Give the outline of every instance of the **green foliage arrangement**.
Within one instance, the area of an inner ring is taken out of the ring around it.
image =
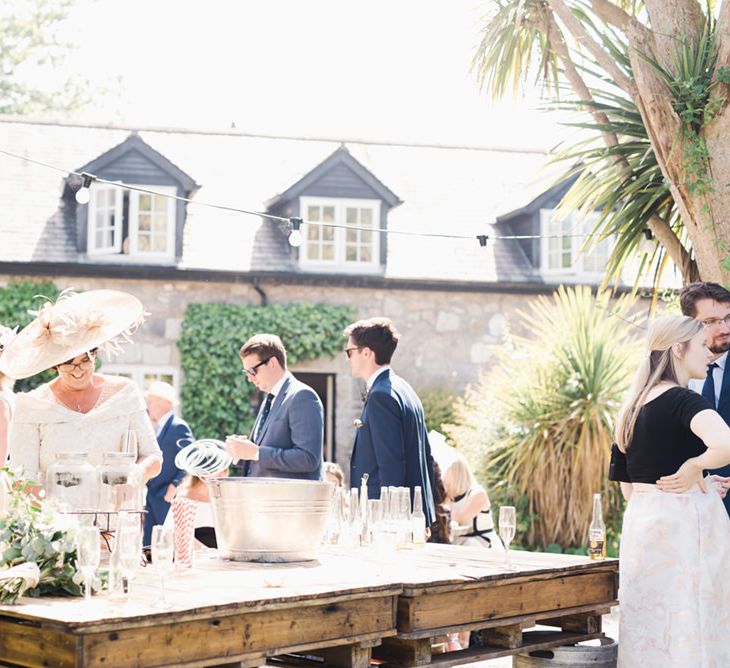
[[[42,282],[12,281],[5,287],[0,287],[0,324],[12,328],[17,327],[21,329],[34,318],[28,311],[37,309],[43,304],[43,296],[55,301],[59,292],[56,286],[50,282]],[[14,392],[26,392],[49,380],[54,376],[53,372],[46,371],[33,377],[16,382]]]
[[[74,544],[74,528],[59,516],[51,503],[38,503],[29,490],[32,483],[16,483],[8,492],[9,501],[6,515],[0,523],[0,603],[15,603],[20,596],[25,595],[36,597],[43,595],[81,595],[81,578],[76,569],[76,550]],[[11,475],[5,470],[0,470],[0,485],[4,485],[3,473],[13,480]]]
[[[629,324],[636,299],[628,295],[613,301],[607,291],[594,295],[588,287],[560,288],[552,298],[540,297],[531,303],[527,313],[521,313],[521,330],[531,332],[530,338],[511,334],[502,349],[497,367],[473,386],[457,404],[457,425],[447,427],[447,433],[476,467],[494,505],[509,504],[518,507],[518,541],[529,547],[544,549],[557,543],[564,551],[585,547],[592,510],[592,493],[600,491],[604,497],[604,513],[614,542],[620,525],[623,502],[617,485],[607,480],[615,416],[634,369],[636,350],[635,338],[639,330]]]
[[[178,344],[185,378],[181,394],[184,415],[196,438],[220,438],[233,433],[248,433],[255,417],[254,408],[255,388],[243,374],[238,352],[242,344],[254,334],[267,332],[279,335],[287,350],[289,365],[323,356],[333,356],[342,350],[344,343],[342,331],[354,318],[354,309],[349,306],[309,304],[296,304],[261,306],[207,303],[188,305],[182,325],[182,332]]]

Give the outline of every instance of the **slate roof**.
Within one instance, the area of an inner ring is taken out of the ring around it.
[[[546,161],[545,153],[476,147],[456,147],[248,135],[234,130],[227,132],[131,128],[48,122],[0,116],[0,149],[72,171],[91,163],[134,133],[199,186],[192,199],[262,212],[298,184],[341,146],[400,202],[388,212],[388,229],[394,231],[445,232],[468,235],[500,233],[494,224],[499,216],[526,204],[552,177],[541,169]],[[77,250],[74,211],[64,210],[62,194],[67,174],[0,154],[0,262],[99,263]],[[243,272],[300,272],[281,226],[258,218],[188,204],[182,256],[177,268]],[[475,241],[434,239],[391,234],[388,238],[385,278],[440,281],[543,283],[515,241],[492,239],[484,249]]]

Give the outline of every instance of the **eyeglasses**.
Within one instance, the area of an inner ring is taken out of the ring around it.
[[[343,351],[348,359],[350,359],[353,351],[362,349],[362,345],[357,347],[353,347],[344,349],[344,351]]]
[[[95,366],[95,360],[97,352],[97,348],[86,353],[86,358],[79,363],[74,363],[73,360],[69,360],[57,366],[59,371],[72,373],[77,367],[82,370],[87,370]]]
[[[702,326],[706,329],[712,328],[720,324],[724,324],[730,328],[730,314],[729,314],[722,318],[709,318],[701,321]]]
[[[255,377],[257,374],[257,369],[267,364],[272,357],[269,357],[264,360],[258,363],[249,369],[244,368],[243,371],[247,376],[251,377]]]

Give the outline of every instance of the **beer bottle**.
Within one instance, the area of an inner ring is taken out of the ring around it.
[[[589,555],[591,559],[596,560],[605,559],[606,555],[606,529],[602,514],[602,510],[601,497],[600,493],[595,493],[593,499],[593,514],[589,529]]]

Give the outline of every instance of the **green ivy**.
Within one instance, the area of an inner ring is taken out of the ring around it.
[[[5,287],[0,287],[0,324],[12,328],[17,327],[21,329],[34,318],[28,311],[38,309],[44,301],[41,296],[55,301],[59,291],[53,283],[45,282],[12,281]],[[56,374],[46,371],[30,378],[18,381],[13,389],[17,392],[25,392],[49,380]]]
[[[255,417],[255,388],[244,376],[238,354],[241,345],[249,338],[258,333],[273,333],[279,335],[286,348],[289,365],[326,356],[333,357],[341,351],[344,343],[342,331],[354,318],[354,309],[349,306],[310,304],[298,304],[259,306],[208,303],[189,305],[186,311],[178,344],[184,377],[181,395],[184,415],[196,438],[220,438],[233,433],[248,433]]]

